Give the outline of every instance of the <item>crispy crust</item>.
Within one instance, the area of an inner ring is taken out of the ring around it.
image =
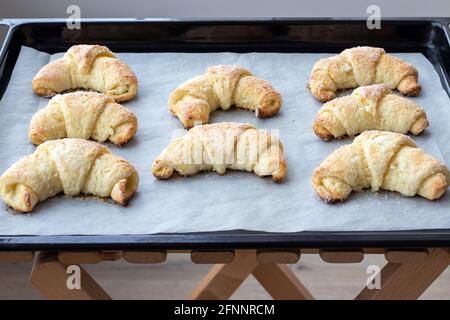
[[[340,202],[342,202],[347,199],[348,195],[344,194],[346,193],[336,192],[336,191],[332,189],[328,189],[324,186],[322,185],[318,185],[315,189],[320,198],[326,203],[331,203],[329,204]]]
[[[97,45],[77,45],[70,48],[66,53],[63,58],[53,61],[44,66],[37,74],[32,82],[33,91],[39,95],[49,97],[71,90],[80,89],[93,90],[107,94],[119,102],[131,100],[137,94],[137,78],[129,66],[122,61],[116,58],[114,54],[106,47]],[[95,79],[103,79],[101,83]],[[102,76],[93,75],[100,73]]]
[[[94,195],[100,197],[107,197],[111,196],[113,200],[124,205],[136,191],[139,181],[138,174],[135,168],[125,160],[111,154],[107,148],[97,143],[80,139],[61,139],[46,142],[37,147],[35,152],[23,158],[11,166],[0,178],[0,194],[6,204],[19,212],[31,212],[37,203],[62,192],[67,195],[76,196],[80,194]]]
[[[410,138],[402,134],[378,131],[366,131],[354,140],[352,144],[341,147],[327,157],[323,163],[315,169],[312,178],[312,185],[319,196],[326,202],[345,201],[351,192],[371,188],[373,192],[382,189],[398,192],[406,196],[419,195],[430,200],[437,200],[447,191],[450,175],[449,169],[443,163],[427,154],[416,146]]]
[[[121,125],[115,128],[115,130],[117,133],[115,137],[110,137],[109,140],[115,144],[119,146],[121,146],[131,140],[134,136],[137,130],[137,119],[134,114],[131,117],[132,120]]]
[[[409,96],[416,96],[420,94],[421,87],[418,83],[418,72],[412,65],[398,58],[388,54],[381,48],[367,47],[357,47],[344,50],[341,54],[325,59],[319,60],[314,66],[310,76],[309,87],[313,95],[319,100],[323,102],[329,101],[335,98],[337,90],[354,88],[360,86],[366,86],[372,84],[384,84],[393,89],[397,89],[403,94]]]
[[[421,87],[418,83],[418,75],[417,71],[414,69],[409,71],[411,75],[404,78],[399,84],[397,88],[403,95],[410,96],[414,97],[419,95],[421,91]]]
[[[409,131],[413,134],[415,135],[419,135],[423,133],[423,132],[429,125],[426,115],[423,115],[418,118]]]
[[[171,113],[177,116],[185,128],[192,128],[194,123],[201,124],[207,123],[209,119],[209,114],[218,108],[226,110],[235,105],[236,107],[255,111],[257,117],[264,118],[270,117],[276,114],[281,107],[282,103],[281,95],[265,80],[254,77],[250,72],[241,66],[233,65],[218,65],[207,68],[205,74],[188,80],[173,91],[169,99],[169,109]]]
[[[284,157],[283,147],[279,139],[264,131],[259,131],[253,126],[249,124],[224,122],[213,124],[197,126],[189,130],[186,135],[173,141],[154,161],[152,167],[152,172],[155,177],[162,180],[170,178],[175,172],[182,176],[190,176],[202,171],[208,171],[213,170],[220,174],[224,174],[227,169],[252,171],[259,176],[271,176],[275,182],[282,182],[287,173],[287,163]],[[182,154],[186,150],[197,150],[202,156],[207,149],[210,155],[217,155],[217,158],[207,159],[202,157],[194,162],[186,162],[185,159],[193,159],[193,155]],[[238,154],[245,155],[251,150],[258,150],[257,160],[254,164],[248,155],[244,159],[238,158]],[[230,146],[226,139],[234,139],[233,149],[227,150],[231,153],[220,154],[220,150],[225,150],[226,146]],[[222,159],[230,159],[228,155],[233,155],[233,161],[222,163]]]
[[[279,163],[279,168],[273,173],[272,178],[274,182],[279,183],[283,182],[286,176],[287,172],[287,161],[284,159],[282,159]]]
[[[13,186],[11,187],[15,190],[10,190],[5,193],[4,200],[6,204],[12,207],[16,212],[21,213],[30,213],[38,201],[36,194],[32,190],[26,186],[22,184],[19,185]]]
[[[324,140],[356,135],[368,130],[378,130],[396,132],[405,134],[409,132],[417,135],[423,132],[429,125],[425,111],[413,101],[394,94],[384,85],[376,84],[377,85],[364,86],[354,90],[352,94],[344,97],[337,98],[323,105],[319,111],[314,121],[313,129],[317,136]]]
[[[40,110],[33,116],[30,124],[29,139],[33,144],[38,145],[46,141],[64,138],[74,138],[91,139],[101,142],[108,140],[117,145],[122,145],[131,139],[135,134],[137,130],[137,118],[133,112],[119,104],[115,103],[111,97],[101,93],[77,91],[73,93],[58,95],[51,99],[46,107]]]
[[[317,117],[314,122],[313,125],[313,129],[315,134],[322,139],[322,140],[327,141],[331,140],[333,137],[333,135],[325,128],[323,124],[324,120],[319,117]]]
[[[440,198],[446,191],[448,187],[449,183],[446,176],[442,173],[437,173],[426,179],[418,191],[418,194],[425,198],[429,200],[435,200]]]
[[[133,196],[137,189],[138,181],[137,171],[134,171],[130,177],[122,179],[115,184],[111,192],[111,198],[118,203],[122,205],[126,205],[131,197]]]
[[[47,88],[40,87],[39,81],[36,80],[35,82],[33,79],[32,87],[33,91],[40,96],[48,98],[55,96],[57,94],[56,91],[51,89]],[[45,77],[40,77],[40,79],[43,79]]]
[[[159,159],[157,159],[153,162],[152,167],[152,174],[157,178],[161,180],[165,180],[170,178],[173,174],[174,173],[174,169],[168,166],[164,165],[164,163]]]

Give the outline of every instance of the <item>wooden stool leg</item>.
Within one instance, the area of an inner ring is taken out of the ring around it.
[[[313,300],[314,298],[304,285],[300,281],[290,269],[287,265],[281,264],[268,263],[266,264],[259,264],[253,271],[253,275],[274,299],[287,300]]]
[[[80,277],[81,289],[68,289],[67,284],[68,275],[66,272],[66,266],[59,262],[56,254],[40,252],[38,255],[34,263],[30,278],[32,285],[39,290],[42,295],[48,299],[57,300],[107,300],[112,299],[95,281],[84,269],[80,267]]]
[[[226,264],[216,264],[205,277],[198,286],[194,289],[189,298],[190,299],[204,300],[217,299],[228,299],[238,288],[242,283],[252,272],[257,265],[256,252],[255,250],[236,250],[233,262]]]
[[[449,254],[447,249],[430,249],[428,258],[422,259],[407,259],[402,263],[388,262],[381,272],[381,289],[372,289],[364,288],[355,299],[394,299],[398,300],[402,299],[407,300],[416,299],[420,297],[423,293],[439,276],[449,265]]]

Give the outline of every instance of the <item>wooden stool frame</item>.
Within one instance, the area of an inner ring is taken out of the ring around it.
[[[163,250],[145,251],[117,251],[113,250],[89,252],[42,252],[6,251],[0,252],[0,262],[9,261],[22,262],[34,260],[33,268],[30,277],[31,284],[47,299],[112,299],[80,265],[81,289],[69,290],[67,286],[67,265],[95,264],[105,260],[110,261],[122,259],[130,263],[144,263],[148,264],[163,263],[169,254],[190,252],[192,261],[198,264],[214,264],[209,272],[187,298],[203,300],[214,299],[228,299],[240,286],[249,275],[253,275],[265,290],[275,299],[288,299],[310,300],[315,298],[294,274],[287,265],[299,262],[301,254],[319,254],[323,261],[330,263],[356,263],[362,261],[366,254],[383,254],[388,262],[381,270],[381,289],[370,289],[362,283],[362,289],[355,299],[418,299],[450,264],[450,252],[448,248],[409,249],[405,250],[373,249],[340,250],[324,249],[300,249],[258,250],[250,249],[207,251],[167,251]]]

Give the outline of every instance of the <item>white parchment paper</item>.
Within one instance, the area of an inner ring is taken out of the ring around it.
[[[165,232],[193,232],[243,229],[276,232],[393,230],[450,228],[450,197],[448,193],[438,201],[431,202],[419,197],[409,198],[390,192],[353,194],[347,202],[332,205],[323,203],[312,189],[310,178],[313,170],[330,153],[342,144],[352,143],[351,139],[326,143],[315,136],[312,129],[313,120],[321,104],[315,100],[306,87],[311,68],[317,60],[330,54],[232,53],[122,53],[117,55],[130,65],[139,79],[138,98],[124,104],[138,115],[139,127],[136,137],[122,148],[108,145],[113,152],[131,161],[140,172],[139,190],[126,208],[96,199],[75,199],[65,196],[59,196],[39,204],[30,215],[13,214],[4,204],[0,204],[0,235],[133,234],[145,234]],[[250,122],[260,128],[277,129],[284,144],[289,168],[285,183],[276,184],[269,178],[259,178],[250,173],[229,171],[223,177],[211,172],[188,178],[179,177],[165,181],[158,181],[151,174],[150,170],[153,159],[169,144],[174,131],[182,128],[178,120],[169,113],[167,103],[170,92],[185,80],[202,73],[208,66],[216,64],[241,64],[258,76],[268,80],[283,96],[284,104],[277,116],[267,119],[257,119],[253,113],[235,109],[227,112],[215,111],[209,122],[231,121]],[[52,56],[23,46],[7,91],[0,103],[0,171],[2,172],[22,156],[33,152],[35,148],[27,139],[29,122],[33,113],[47,104],[48,98],[38,98],[31,90],[31,80],[38,70],[50,60],[57,58],[62,54]],[[420,53],[397,54],[417,67],[423,89],[422,95],[414,99],[426,110],[431,125],[421,137],[413,137],[419,146],[436,157],[450,164],[450,101],[442,87],[438,75],[428,60]]]

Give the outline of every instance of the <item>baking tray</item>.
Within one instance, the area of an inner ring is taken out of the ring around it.
[[[420,52],[430,60],[439,75],[443,87],[450,97],[450,18],[430,19],[391,19],[382,21],[382,29],[370,31],[366,26],[366,21],[361,19],[287,19],[229,20],[139,19],[82,20],[81,30],[67,30],[66,20],[2,20],[8,29],[0,55],[0,99],[6,89],[21,47],[25,45],[49,53],[65,51],[72,45],[82,43],[97,43],[105,45],[117,52],[335,52],[358,45],[380,46],[391,52]],[[0,250],[81,250],[126,249],[142,250],[155,249],[210,249],[243,248],[318,248],[388,247],[393,248],[450,246],[450,229],[440,230],[391,231],[373,232],[320,232],[274,233],[242,231],[140,235],[94,236],[75,235],[65,236],[0,236]]]

